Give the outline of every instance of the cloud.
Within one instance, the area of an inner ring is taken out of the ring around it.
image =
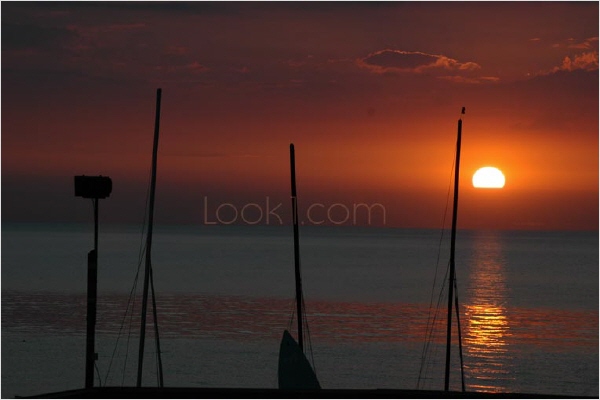
[[[199,73],[204,72],[209,70],[209,68],[201,64],[196,61],[193,61],[192,63],[184,65],[183,68],[191,71]]]
[[[457,83],[477,84],[482,82],[477,78],[471,78],[455,75],[453,76],[442,76],[438,78],[440,79]]]
[[[592,37],[584,40],[583,42],[579,43],[570,43],[568,46],[569,48],[580,49],[584,50],[591,49],[595,47],[597,48],[598,46],[598,42],[599,38],[597,37]]]
[[[572,60],[567,56],[563,61],[562,69],[572,71],[578,69],[582,69],[588,71],[598,70],[598,51],[592,52],[586,52],[574,57]]]
[[[500,79],[499,77],[489,76],[482,76],[484,77],[479,77],[479,80],[482,81],[492,82],[495,83],[500,81]]]
[[[573,57],[566,56],[563,60],[561,65],[555,67],[551,70],[546,72],[545,74],[549,74],[554,73],[561,71],[565,71],[570,72],[578,70],[589,71],[593,71],[598,70],[599,65],[598,62],[598,51],[592,51],[588,52],[585,52],[578,55],[574,55]]]
[[[187,71],[195,73],[202,73],[211,69],[203,65],[196,61],[192,61],[192,62],[184,64],[178,65],[158,65],[154,68],[158,71],[171,73],[174,72]]]
[[[599,37],[590,37],[578,42],[576,39],[571,37],[567,39],[556,42],[551,45],[552,48],[562,48],[584,50],[591,50],[598,49],[598,45]]]
[[[573,38],[569,38],[560,42],[551,45],[552,48],[567,54],[558,65],[548,69],[539,70],[538,72],[527,75],[532,77],[550,75],[556,73],[563,72],[567,73],[577,71],[591,72],[599,70],[598,57],[598,46],[599,38],[596,36],[579,41]]]
[[[441,79],[457,83],[475,84],[488,83],[498,83],[500,80],[500,78],[487,76],[485,77],[468,77],[457,75],[451,76],[440,76],[439,79]]]
[[[361,68],[366,69],[373,73],[380,74],[425,74],[432,75],[440,79],[456,83],[467,84],[495,83],[499,81],[499,78],[490,76],[481,77],[476,74],[482,68],[479,64],[470,61],[464,62],[442,55],[430,54],[417,51],[407,51],[388,49],[384,49],[370,54],[363,58],[355,60],[354,63]]]
[[[416,52],[388,49],[384,49],[370,54],[363,58],[357,59],[356,63],[359,67],[367,69],[372,72],[380,74],[391,73],[417,73],[441,71],[474,71],[481,68],[476,62],[461,62],[443,55],[435,55],[422,52]]]
[[[185,157],[195,158],[210,159],[221,159],[244,158],[260,158],[265,156],[257,153],[236,153],[214,152],[199,152],[191,148],[185,149],[179,149],[165,152],[165,156],[180,158]]]

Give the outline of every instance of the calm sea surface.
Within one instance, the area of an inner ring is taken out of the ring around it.
[[[598,396],[598,281],[598,232],[505,232],[459,231],[457,238],[457,279],[466,388],[472,391],[502,391],[567,395]],[[447,292],[441,291],[448,262],[449,235],[433,230],[340,227],[302,227],[300,240],[303,282],[315,370],[323,388],[352,388],[443,389]],[[230,387],[276,387],[279,343],[283,329],[289,328],[294,304],[292,227],[224,226],[156,226],[152,255],[165,386]],[[3,398],[84,387],[87,252],[94,246],[91,225],[2,224],[1,394]],[[96,385],[136,385],[142,270],[133,301],[129,301],[137,272],[142,234],[137,226],[101,226],[99,242],[97,349],[98,355]],[[154,337],[150,323],[145,356],[144,385],[156,385]],[[461,389],[458,345],[452,347],[452,389]]]

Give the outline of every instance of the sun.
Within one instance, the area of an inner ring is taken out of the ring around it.
[[[502,172],[498,168],[492,167],[482,167],[475,172],[472,179],[473,186],[476,188],[494,188],[499,189],[505,187],[505,178]]]

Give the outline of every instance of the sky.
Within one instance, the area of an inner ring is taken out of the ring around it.
[[[91,220],[91,202],[74,196],[73,175],[104,175],[113,179],[113,193],[99,203],[101,222],[142,223],[150,174],[157,87],[162,89],[155,220],[156,224],[290,224],[290,178],[289,143],[295,143],[300,223],[315,225],[362,225],[415,228],[439,228],[450,221],[452,180],[458,122],[463,105],[458,226],[467,229],[598,230],[598,2],[114,2],[1,2],[2,42],[1,218],[3,222],[81,222]],[[475,170],[485,166],[498,167],[507,178],[504,189],[474,189],[470,181]]]

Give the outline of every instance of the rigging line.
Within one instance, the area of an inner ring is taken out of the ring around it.
[[[139,277],[142,263],[146,250],[147,243],[144,239],[147,235],[148,210],[150,199],[152,170],[148,171],[148,183],[146,192],[145,209],[144,207],[142,229],[140,237],[140,243],[138,257],[138,264],[132,293],[133,295],[133,302],[132,311],[130,317],[125,357],[123,368],[122,385],[124,385],[127,364],[131,339],[133,328],[133,319],[136,299],[137,291],[137,285],[139,281]]]
[[[424,364],[424,375],[420,384],[418,388],[420,389],[431,388],[432,384],[435,374],[431,373],[436,365],[438,365],[435,360],[438,360],[440,347],[439,344],[434,346],[430,349],[428,349],[429,353],[427,360]],[[441,336],[439,333],[442,329],[438,329],[437,339],[441,341]]]
[[[444,322],[445,310],[442,309],[441,304],[446,294],[445,291],[445,284],[448,280],[447,279],[449,271],[449,264],[443,282],[443,286],[440,292],[436,309],[435,318],[436,316],[436,325],[438,329],[435,331],[438,345],[434,346],[433,354],[431,357],[432,360],[438,360],[441,359],[440,352],[444,347],[440,344],[445,336],[445,327],[442,323]],[[427,368],[426,372],[429,373],[434,365],[433,361],[427,364]],[[435,339],[434,336],[434,332],[432,329],[430,343],[434,343]]]
[[[129,297],[127,303],[126,309],[122,318],[119,330],[113,351],[111,357],[108,368],[105,378],[105,382],[107,382],[112,365],[120,339],[130,308],[131,306],[131,313],[130,320],[133,315],[133,311],[135,303],[135,291],[137,287],[139,272],[141,264],[141,260],[139,260],[137,273],[134,279],[134,283],[130,292]],[[134,299],[132,303],[132,298]]]
[[[121,336],[129,310],[131,309],[130,319],[128,334],[124,364],[123,371],[123,375],[122,386],[124,383],[124,378],[127,361],[128,350],[131,334],[131,330],[134,310],[135,308],[135,297],[137,286],[139,279],[139,274],[142,262],[141,257],[138,261],[138,265],[136,274],[134,278],[134,282],[131,290],[130,291],[125,312],[123,316],[113,351],[107,372],[105,378],[105,382],[107,382],[108,378],[112,365]],[[144,252],[141,250],[140,255]]]
[[[442,286],[440,289],[438,298],[432,323],[429,330],[428,329],[425,345],[426,343],[425,353],[422,360],[421,371],[424,366],[426,357],[430,352],[430,347],[434,340],[434,335],[438,318],[441,312],[441,303],[444,297],[445,292],[444,291],[449,271],[450,262],[448,262],[445,275],[442,281]],[[435,346],[436,352],[433,358],[437,357],[437,350],[439,350],[439,346]],[[427,364],[427,368],[425,372],[426,376],[429,371],[429,364]],[[439,331],[438,334],[442,334]]]
[[[300,298],[299,300],[301,305],[301,314],[296,317],[301,319],[300,323],[304,326],[305,316],[305,308],[304,301],[303,288],[301,285],[299,294]],[[298,276],[301,283],[302,281],[302,266],[300,250],[298,249],[297,264]],[[296,209],[294,214],[297,215],[298,205],[297,196],[296,198]],[[301,348],[304,348],[305,340],[304,336],[302,341]],[[300,234],[298,230],[298,242],[300,239]]]
[[[443,216],[441,233],[438,245],[438,249],[434,279],[431,291],[430,301],[429,308],[428,319],[426,327],[426,331],[429,331],[431,320],[431,312],[436,283],[438,272],[442,241],[444,236],[446,219],[447,216],[451,189],[452,185],[452,175],[454,171],[455,163],[455,157],[453,157],[452,165],[450,170],[450,174],[448,187],[447,194],[446,203]],[[421,361],[421,365],[423,365],[426,353],[427,341],[425,341],[422,352]],[[419,375],[417,383],[417,388],[421,377],[421,373]],[[455,150],[455,156],[456,154],[456,148]]]
[[[142,229],[140,237],[140,241],[138,257],[138,265],[132,288],[129,295],[125,312],[123,316],[113,351],[105,378],[105,382],[107,382],[108,378],[118,345],[125,322],[130,306],[131,306],[130,326],[129,327],[123,373],[122,386],[124,383],[124,378],[127,359],[127,354],[129,346],[129,339],[131,335],[131,325],[135,303],[135,294],[144,252],[145,248],[144,235],[146,224],[147,211],[143,213]],[[149,196],[150,188],[148,184],[146,194],[145,210],[147,210],[149,201]]]
[[[292,309],[290,319],[288,325],[288,331],[292,333],[294,319],[296,312],[298,299],[297,298],[297,294],[296,292],[293,300],[290,304]],[[299,261],[298,268],[300,268],[300,263]],[[294,263],[294,267],[295,269],[295,265]],[[300,316],[297,317],[300,318]]]
[[[465,385],[464,366],[463,357],[462,344],[462,340],[460,320],[459,306],[458,295],[457,283],[456,274],[455,275],[454,283],[455,293],[455,305],[457,321],[458,336],[459,352],[460,363],[461,373],[461,379],[462,391],[465,392]]]
[[[125,377],[129,351],[129,347],[131,339],[133,323],[133,318],[135,307],[135,293],[134,296],[132,305],[132,309],[129,320],[128,336],[127,337],[125,352],[125,356],[123,366],[123,370],[122,377],[121,386],[124,386]],[[137,290],[137,279],[135,289]]]
[[[162,387],[160,385],[160,366],[159,364],[161,363],[160,359],[160,355],[158,351],[156,350],[156,346],[155,349],[154,356],[155,362],[156,374],[158,387]]]
[[[128,359],[129,347],[131,335],[131,327],[133,323],[133,322],[132,318],[134,309],[132,307],[132,313],[130,314],[128,327],[127,338],[127,339],[125,343],[125,352],[121,376],[121,387],[125,386],[125,381],[126,371]]]
[[[442,285],[440,289],[433,319],[431,323],[432,324],[428,324],[422,357],[421,361],[421,365],[417,382],[417,388],[423,374],[424,363],[426,363],[426,359],[430,352],[429,348],[433,340],[434,333],[436,325],[441,308],[440,306],[443,299],[445,293],[444,291],[449,272],[450,264],[449,260],[446,269],[445,275],[442,281]],[[425,369],[425,377],[427,374],[429,369]],[[431,316],[431,309],[430,314]]]
[[[125,324],[125,321],[127,317],[129,309],[129,300],[124,314],[121,323],[115,344],[109,363],[105,377],[105,382],[108,382],[108,380],[112,366],[113,361],[117,351],[118,345],[123,328]]]
[[[444,290],[448,275],[449,271],[450,262],[448,262],[445,275],[442,281],[442,286],[440,289],[437,303],[432,323],[431,324],[427,331],[426,336],[424,352],[421,362],[421,366],[418,379],[418,387],[421,380],[422,372],[425,365],[425,360],[430,352],[430,346],[434,340],[433,340],[436,324],[441,311],[441,307],[440,306],[445,294]],[[429,369],[429,364],[427,364],[424,375],[427,376]],[[436,346],[435,349],[439,350],[439,346]],[[436,354],[433,356],[437,356],[437,352],[436,350]]]
[[[94,363],[94,367],[99,381],[99,385],[100,387],[102,386],[102,382],[100,374],[97,363],[95,361]]]
[[[306,315],[306,308],[304,298],[302,299],[303,315],[303,319],[304,325],[306,329],[306,334],[308,342],[308,346],[310,351],[311,361],[312,362],[313,370],[315,374],[315,376],[317,372],[314,360],[314,356],[312,342],[309,327],[308,321]]]
[[[162,363],[160,343],[159,335],[158,322],[157,310],[156,303],[156,296],[154,287],[153,274],[153,270],[151,265],[150,268],[150,280],[152,299],[153,318],[154,322],[155,338],[155,342],[157,357],[157,369],[158,375],[159,387],[164,387]]]
[[[426,338],[423,344],[421,359],[421,366],[417,382],[417,388],[421,379],[421,374],[430,343],[434,328],[438,310],[441,299],[441,292],[438,298],[438,303],[433,318],[432,317],[433,299],[433,295],[435,291],[435,287],[438,273],[439,263],[439,251],[438,254],[438,259],[436,264],[436,268],[434,278],[434,286],[433,284],[428,314],[428,318],[426,326]],[[440,239],[440,243],[439,247],[441,247],[441,237]],[[443,292],[443,285],[442,290]]]
[[[304,328],[306,320],[305,309],[304,297],[303,292],[301,287],[300,295],[301,311],[302,311],[301,315],[298,316],[298,318],[302,318],[300,322]],[[298,273],[301,280],[302,276],[302,271],[301,267],[302,263],[301,262],[301,257],[299,253],[298,258]],[[302,341],[302,348],[304,348],[306,343],[306,335],[303,334]]]
[[[291,331],[295,314],[295,308],[296,300],[294,297],[294,300],[289,303],[288,303],[292,309],[290,318],[288,324],[288,330]]]

